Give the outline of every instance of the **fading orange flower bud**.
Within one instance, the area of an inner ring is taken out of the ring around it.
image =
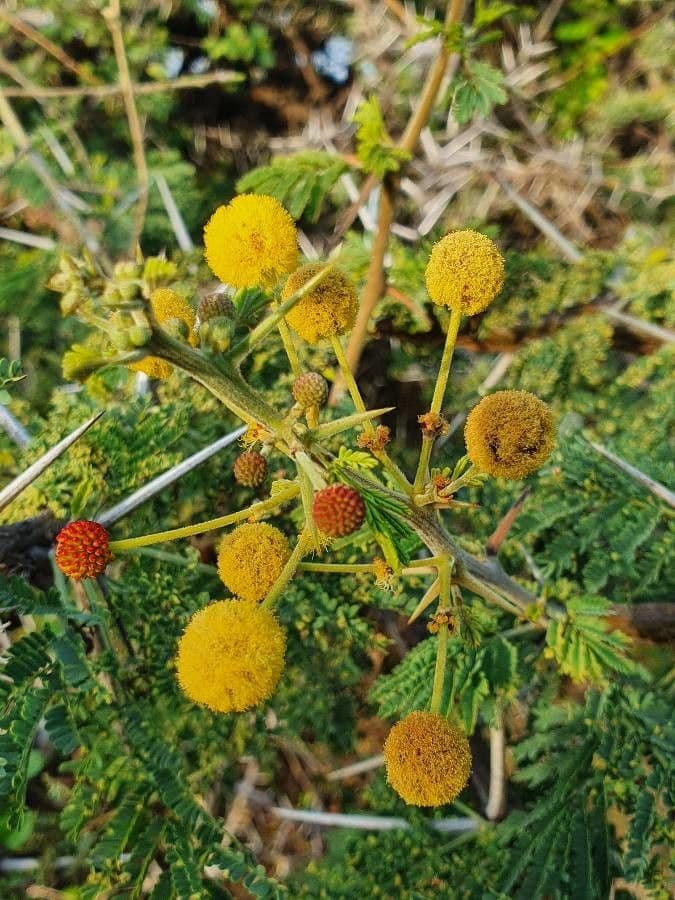
[[[465,438],[468,455],[472,462],[481,472],[514,480],[525,477],[540,468],[546,461],[553,450],[555,434],[551,412],[545,403],[529,392],[517,390],[496,392],[483,398],[470,412],[465,425]]]

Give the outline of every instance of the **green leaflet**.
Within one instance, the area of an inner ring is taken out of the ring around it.
[[[357,127],[356,137],[357,147],[357,154],[366,171],[382,179],[386,174],[398,171],[403,163],[410,159],[411,154],[394,146],[390,136],[387,131],[379,101],[374,94],[362,101],[353,117]]]
[[[571,677],[575,682],[592,681],[599,684],[606,683],[615,672],[624,675],[638,675],[645,679],[649,677],[646,671],[626,655],[631,641],[620,631],[609,631],[609,625],[600,617],[610,615],[610,603],[600,597],[581,597],[568,603],[568,617],[564,620],[551,620],[546,633],[546,642],[561,671]]]
[[[304,151],[291,156],[274,158],[268,165],[253,169],[237,181],[238,192],[248,192],[273,196],[285,206],[294,219],[306,218],[310,222],[316,222],[320,217],[327,199],[342,175],[348,170],[348,166],[340,157],[321,151]]]

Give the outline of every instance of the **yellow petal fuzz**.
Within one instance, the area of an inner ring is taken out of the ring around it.
[[[160,325],[173,318],[179,319],[188,327],[190,343],[194,346],[197,342],[197,338],[194,332],[196,317],[195,311],[186,299],[176,292],[168,288],[157,288],[150,296],[149,300],[153,315]],[[165,379],[171,374],[172,366],[164,360],[157,357],[149,356],[130,366],[133,370],[143,372],[150,377]]]
[[[472,758],[468,740],[462,731],[442,717],[430,712],[417,711],[412,713],[392,727],[383,748],[388,782],[404,801],[410,805],[423,806],[439,806],[452,802],[466,785],[471,771]]]
[[[471,460],[480,471],[490,475],[515,480],[525,477],[540,468],[551,454],[556,440],[552,416],[548,406],[533,394],[525,391],[512,390],[498,392],[484,397],[469,414],[465,428],[465,437],[467,452]]]
[[[484,235],[471,230],[459,230],[447,235],[434,245],[425,272],[425,279],[428,293],[433,302],[461,312],[466,315],[473,315],[482,311],[492,302],[502,289],[504,277],[504,263],[502,255],[494,243]]]
[[[280,277],[292,271],[298,264],[297,230],[294,221],[282,205],[273,197],[262,195],[244,194],[234,198],[228,205],[218,207],[204,227],[205,256],[210,269],[220,280],[237,288],[258,286],[266,288],[272,288]]]
[[[306,341],[311,344],[330,337],[341,335],[350,330],[354,323],[358,309],[358,298],[354,286],[347,276],[339,270],[333,268],[316,287],[298,301],[286,317],[288,324]],[[324,264],[311,263],[298,269],[289,276],[282,293],[282,300],[288,299],[324,268]]]
[[[218,570],[221,579],[228,589],[241,598],[248,601],[257,601],[264,598],[276,580],[290,556],[290,547],[284,534],[275,527],[265,523],[252,523],[241,525],[222,539],[218,554]]]
[[[177,658],[177,676],[181,688],[190,699],[216,712],[226,713],[246,710],[269,698],[274,691],[283,670],[286,641],[283,630],[271,612],[257,605],[237,600],[224,600],[213,603],[198,611],[189,622],[179,642]]]

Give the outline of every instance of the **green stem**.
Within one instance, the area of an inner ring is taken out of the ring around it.
[[[372,564],[341,564],[319,563],[301,563],[297,566],[299,571],[342,574],[361,573],[370,573],[374,574],[376,567]]]
[[[431,413],[436,415],[440,414],[449,378],[453,355],[462,315],[460,311],[452,309],[442,357],[436,381],[430,409]],[[428,469],[435,436],[424,434],[417,470],[414,482],[414,494],[421,493],[429,475]]]
[[[278,324],[278,328],[285,351],[291,368],[292,374],[296,377],[302,374],[302,368],[293,337],[288,326],[285,322],[281,321]]]
[[[366,412],[366,407],[359,390],[358,386],[347,361],[344,349],[338,336],[333,336],[331,339],[332,346],[342,375],[353,403],[358,412],[362,413]],[[364,427],[368,430],[372,430],[372,426],[368,422]]]
[[[158,356],[181,369],[209,390],[229,409],[245,422],[249,424],[260,423],[266,426],[270,431],[284,433],[284,421],[277,411],[267,404],[244,380],[239,373],[229,366],[225,366],[221,369],[214,366],[199,352],[173,339],[160,330],[154,332],[146,349],[150,355]]]
[[[448,626],[446,622],[439,626],[437,651],[430,709],[432,713],[439,714],[443,692],[444,685],[447,653],[448,633]]]
[[[331,338],[333,348],[340,370],[341,374],[357,412],[366,413],[366,407],[346,356],[342,343],[336,335]],[[384,450],[372,450],[373,454],[391,476],[398,486],[408,493],[411,488],[410,483],[400,468],[393,462]],[[364,421],[364,431],[370,435],[374,434],[374,427],[370,421]]]
[[[284,590],[293,577],[304,555],[311,549],[312,543],[312,537],[309,529],[305,529],[299,536],[295,547],[288,561],[276,581],[263,601],[261,605],[268,609],[273,610],[281,595]]]
[[[297,469],[300,485],[302,505],[305,516],[305,527],[309,532],[312,539],[313,546],[318,550],[320,546],[318,530],[314,521],[313,512],[313,502],[314,492],[312,483],[305,469],[298,466]]]
[[[463,567],[457,578],[458,583],[507,612],[521,619],[527,619],[525,609],[515,602],[515,600],[509,600],[499,594],[484,582],[475,577]],[[543,625],[548,623],[547,617],[543,615],[539,615],[538,620]]]
[[[114,553],[179,539],[225,527],[272,510],[297,496],[300,490],[297,485],[293,485],[287,489],[278,493],[264,501],[259,502],[243,510],[213,519],[198,523],[161,532],[125,539],[110,542],[110,550]]]

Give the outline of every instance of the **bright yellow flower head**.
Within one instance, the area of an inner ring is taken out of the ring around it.
[[[490,239],[472,230],[459,230],[447,235],[434,245],[425,272],[425,279],[428,293],[433,302],[460,311],[466,315],[473,315],[482,311],[492,302],[502,289],[504,277],[504,262],[500,251]]]
[[[297,231],[294,221],[282,205],[273,197],[262,195],[244,194],[234,198],[228,205],[218,207],[204,227],[205,257],[210,268],[220,280],[237,288],[258,286],[268,288],[273,287],[281,276],[291,272],[298,265]]]
[[[168,288],[158,288],[151,293],[149,301],[152,311],[160,325],[170,319],[177,318],[187,326],[190,336],[189,341],[193,346],[198,342],[194,330],[196,319],[195,311],[186,299],[174,291]],[[164,360],[156,357],[149,356],[129,367],[135,370],[143,372],[150,377],[165,379],[171,374],[172,366]]]
[[[213,603],[198,611],[189,622],[179,642],[177,658],[177,677],[182,690],[192,700],[214,711],[224,713],[246,710],[269,698],[274,691],[283,670],[286,641],[283,630],[271,612],[257,605],[237,600],[224,600]]]
[[[273,526],[265,523],[242,524],[222,539],[218,554],[218,569],[221,580],[237,596],[248,601],[257,601],[264,598],[278,577],[290,556],[289,544],[283,533]]]
[[[339,270],[333,268],[316,287],[298,301],[286,317],[288,323],[307,343],[314,344],[323,339],[343,334],[351,329],[354,323],[358,308],[358,299],[355,288],[347,276]],[[291,274],[284,287],[282,294],[282,300],[288,299],[324,268],[324,264],[312,263],[301,267]]]
[[[514,480],[525,477],[540,468],[551,454],[555,441],[555,432],[551,413],[547,405],[534,395],[526,391],[511,390],[497,392],[483,398],[470,412],[465,427],[465,437],[467,452],[471,460],[480,471],[492,475]]]
[[[430,712],[412,712],[392,728],[383,747],[388,782],[407,804],[419,806],[440,806],[452,802],[464,788],[471,772],[472,758],[468,740],[461,730],[449,723],[445,718]]]

